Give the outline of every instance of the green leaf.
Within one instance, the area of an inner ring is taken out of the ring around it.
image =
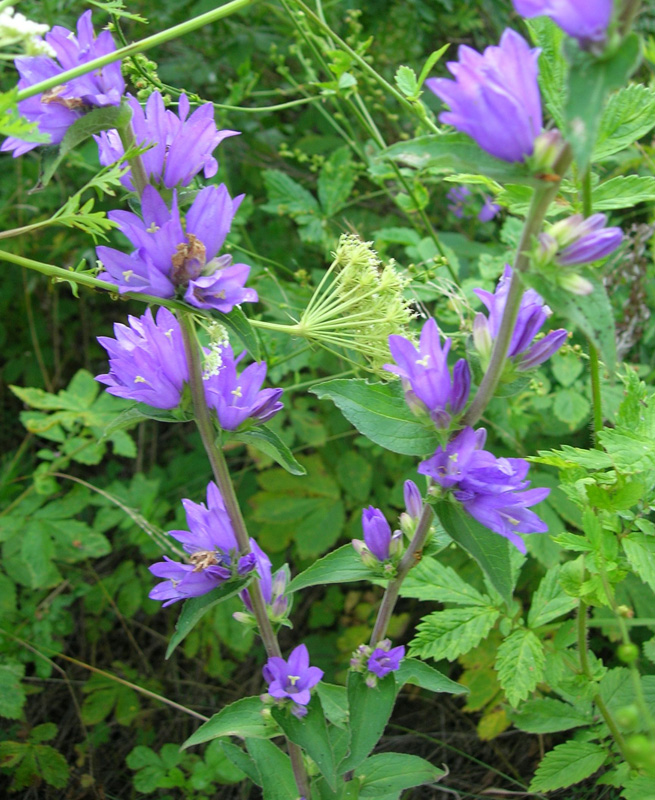
[[[457,133],[425,135],[405,142],[399,142],[376,154],[376,160],[389,160],[398,161],[420,170],[427,169],[439,172],[482,174],[492,178],[500,183],[525,183],[537,187],[543,183],[531,175],[527,166],[522,164],[510,164],[486,153],[466,135]]]
[[[250,580],[250,576],[244,578],[230,580],[205,595],[191,598],[185,601],[176,625],[176,630],[169,643],[165,658],[169,659],[175,649],[186,637],[200,620],[211,608],[233,596],[246,587]]]
[[[596,186],[592,192],[592,202],[594,211],[602,211],[631,208],[641,202],[652,202],[655,198],[655,177],[630,175],[612,178]]]
[[[7,92],[0,93],[0,135],[15,137],[24,141],[41,143],[45,144],[50,142],[50,136],[39,132],[39,128],[37,123],[30,122],[20,114],[17,105],[18,88],[16,87]]]
[[[346,727],[349,715],[348,706],[347,691],[344,686],[330,684],[320,681],[316,687],[316,691],[320,699],[323,709],[328,720],[334,725],[338,727]]]
[[[552,698],[541,698],[528,701],[520,706],[520,710],[512,712],[511,718],[515,726],[521,730],[531,733],[540,734],[558,732],[592,724],[593,720],[592,716],[584,714],[569,704]]]
[[[655,125],[655,90],[641,84],[632,84],[619,90],[609,98],[601,119],[599,133],[593,156],[594,161],[602,160],[626,148],[648,133]]]
[[[509,635],[502,643],[499,648],[496,662],[496,668],[501,685],[511,706],[516,707],[521,700],[525,700],[543,678],[545,662],[545,652],[542,643],[534,632],[525,628],[519,628]]]
[[[607,748],[593,743],[570,740],[556,747],[545,756],[538,768],[529,788],[531,792],[551,791],[573,785],[593,775],[605,762],[609,755]]]
[[[596,141],[605,101],[609,93],[624,86],[630,76],[637,67],[641,58],[639,36],[631,32],[614,52],[601,57],[596,57],[573,46],[570,48],[573,54],[571,67],[569,72],[568,93],[565,109],[565,114],[567,125],[566,138],[572,147],[577,166],[581,173],[585,171],[591,157]]]
[[[467,693],[467,688],[445,676],[440,672],[422,661],[411,658],[404,658],[398,670],[393,673],[399,690],[405,684],[412,684],[433,692],[439,693],[460,694]]]
[[[347,145],[335,150],[324,163],[320,172],[317,184],[318,196],[323,210],[326,217],[330,217],[336,214],[347,202],[355,182],[355,170],[350,149]]]
[[[411,68],[407,66],[399,66],[394,77],[396,85],[402,94],[406,97],[415,97],[417,94],[420,88],[415,71]]]
[[[263,176],[268,196],[268,202],[260,207],[270,213],[281,215],[289,214],[294,217],[299,214],[320,216],[320,207],[314,196],[307,190],[287,175],[279,170],[265,170]]]
[[[655,800],[655,786],[653,782],[653,777],[648,775],[641,775],[629,779],[621,795],[624,800]]]
[[[475,605],[488,606],[491,602],[489,597],[481,594],[461,578],[454,569],[446,566],[436,559],[424,557],[418,565],[413,568],[403,583],[400,592],[401,596],[461,605]]]
[[[558,314],[571,322],[599,348],[603,360],[611,375],[616,371],[616,349],[614,320],[612,306],[602,281],[590,273],[584,276],[594,287],[589,295],[575,295],[551,283],[540,276],[528,273],[523,276],[527,284],[536,290],[546,301],[551,308],[557,309]]]
[[[221,737],[236,736],[243,738],[268,738],[274,733],[275,729],[262,715],[264,708],[260,696],[243,698],[225,707],[197,729],[181,746],[183,750],[195,745]]]
[[[553,405],[553,412],[558,419],[568,425],[572,431],[579,427],[588,417],[590,413],[591,407],[590,403],[585,396],[573,389],[567,388],[555,393],[555,397]]]
[[[321,701],[314,695],[307,707],[307,715],[300,719],[294,716],[288,708],[272,708],[273,717],[290,740],[301,747],[315,762],[330,787],[335,791],[337,783],[336,767]]]
[[[466,513],[458,503],[447,501],[436,504],[435,511],[444,528],[451,538],[472,556],[487,576],[493,586],[509,606],[512,600],[513,584],[510,562],[510,545],[507,539],[483,526]]]
[[[362,580],[369,580],[373,575],[372,570],[364,565],[361,558],[355,551],[352,544],[347,544],[330,553],[313,563],[308,568],[293,579],[287,587],[286,595],[311,586],[350,582]]]
[[[224,325],[238,337],[252,358],[257,361],[261,361],[261,351],[258,337],[248,318],[239,306],[234,306],[231,312],[215,315],[216,320]]]
[[[43,745],[34,747],[35,760],[38,766],[38,772],[45,782],[56,788],[64,788],[68,782],[70,772],[70,768],[64,756],[51,746]]]
[[[421,71],[417,81],[419,90],[423,85],[433,68],[450,46],[450,44],[446,44],[436,51],[432,52],[426,61]]]
[[[560,566],[556,565],[548,570],[532,598],[528,615],[528,627],[537,628],[557,618],[566,615],[577,606],[577,600],[565,594],[559,584]]]
[[[423,619],[417,627],[417,634],[411,643],[411,653],[422,658],[432,658],[437,661],[444,658],[452,661],[460,655],[469,651],[478,645],[492,629],[500,614],[498,609],[488,607],[473,606],[464,608],[455,608],[434,612]]]
[[[227,741],[220,741],[221,748],[230,762],[249,777],[256,785],[261,786],[261,778],[256,765],[250,756],[239,747],[231,742]]]
[[[560,129],[564,126],[564,100],[566,96],[566,79],[568,68],[562,50],[564,39],[564,32],[552,20],[544,16],[523,21],[530,32],[533,43],[542,50],[539,59],[539,73],[538,80],[545,103]]]
[[[95,108],[75,121],[67,130],[59,146],[56,156],[45,163],[39,184],[40,188],[47,186],[55,172],[68,153],[91,136],[106,130],[122,128],[129,123],[132,113],[128,104],[124,102],[117,106],[107,106]]]
[[[353,770],[369,755],[381,737],[391,714],[396,696],[396,685],[393,675],[390,674],[379,680],[375,688],[366,686],[364,674],[352,672],[348,675],[347,689],[350,714],[350,741],[348,754],[339,767],[340,774]]]
[[[20,719],[22,712],[22,708],[26,700],[26,696],[21,681],[25,671],[25,667],[23,664],[12,663],[0,665],[0,716],[11,719]]]
[[[293,475],[302,476],[306,475],[306,469],[297,461],[288,447],[273,430],[265,425],[261,425],[245,430],[228,434],[232,440],[238,441],[252,446],[271,458],[286,470]]]
[[[264,800],[298,800],[298,791],[295,781],[290,759],[279,747],[264,739],[246,739],[246,747],[257,766],[260,776]]]
[[[647,536],[642,533],[632,532],[628,536],[620,539],[629,562],[639,577],[655,591],[655,537]]]
[[[361,798],[369,797],[378,800],[388,794],[395,794],[411,787],[434,783],[442,778],[446,773],[419,756],[397,753],[384,753],[368,757],[356,770],[355,777],[360,779],[361,785],[359,794]]]
[[[407,455],[422,456],[434,451],[440,442],[432,426],[428,427],[417,420],[406,404],[400,383],[388,384],[378,383],[372,384],[360,379],[340,379],[323,382],[309,391],[321,399],[331,399],[358,431],[375,443],[393,452]]]

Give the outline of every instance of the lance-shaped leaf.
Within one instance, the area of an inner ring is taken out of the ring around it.
[[[242,738],[268,738],[275,734],[276,727],[261,714],[264,708],[261,697],[245,697],[225,707],[197,729],[182,745],[181,750],[217,738],[235,736]]]

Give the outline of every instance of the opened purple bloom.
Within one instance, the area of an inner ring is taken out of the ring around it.
[[[268,693],[274,698],[280,700],[288,699],[293,701],[294,705],[291,712],[299,716],[304,716],[307,712],[306,708],[302,708],[309,703],[311,696],[310,691],[322,678],[324,673],[320,668],[309,666],[309,654],[306,646],[302,643],[292,651],[287,662],[281,657],[270,657],[263,669],[263,676],[268,684]]]
[[[97,376],[96,380],[106,385],[109,393],[123,398],[145,403],[155,408],[172,409],[179,405],[184,385],[189,380],[188,367],[185,356],[182,337],[178,321],[168,309],[160,306],[155,320],[150,309],[140,318],[128,316],[129,326],[118,323],[114,325],[115,339],[108,337],[98,337],[99,342],[109,354],[109,373]]]
[[[231,265],[231,256],[216,257],[230,229],[233,218],[243,197],[231,198],[225,186],[207,186],[199,192],[186,215],[186,223],[183,227],[174,190],[171,211],[153,186],[146,186],[142,196],[142,218],[131,212],[114,210],[108,214],[136,249],[129,255],[113,248],[102,246],[97,247],[97,254],[105,270],[99,278],[117,284],[119,292],[143,292],[168,299],[178,294],[195,307],[217,310],[226,313],[241,302],[257,302],[257,292],[244,286],[251,268],[244,264]]]
[[[236,575],[243,576],[256,567],[256,557],[254,553],[239,557],[237,541],[222,496],[216,484],[212,482],[207,487],[207,505],[186,499],[182,501],[190,531],[175,530],[167,532],[182,544],[184,549],[189,555],[189,564],[178,563],[165,556],[163,561],[152,565],[149,569],[154,575],[167,579],[150,590],[149,597],[156,600],[165,600],[164,607],[178,600],[205,594]]]
[[[513,0],[514,7],[518,13],[527,18],[543,15],[549,17],[570,36],[579,40],[581,46],[585,47],[592,43],[604,42],[611,19],[613,7],[613,0]]]
[[[247,419],[251,419],[254,424],[261,424],[272,418],[283,406],[279,399],[284,391],[280,388],[270,389],[260,389],[266,376],[267,366],[265,362],[254,363],[245,368],[239,375],[236,368],[246,352],[235,358],[230,344],[225,344],[219,349],[214,347],[213,358],[219,356],[220,364],[204,375],[205,396],[209,407],[215,410],[221,427],[225,430],[235,430]]]
[[[528,489],[530,482],[526,478],[529,468],[528,461],[516,458],[498,458],[483,448],[486,438],[486,430],[467,427],[448,443],[446,448],[439,447],[431,458],[421,463],[418,468],[419,473],[429,476],[444,489],[452,491],[454,498],[461,503],[466,511],[484,526],[505,537],[522,552],[526,552],[525,544],[519,534],[546,532],[548,528],[545,522],[528,509],[546,498],[550,490],[546,488]]]
[[[401,661],[405,654],[405,647],[401,645],[397,647],[389,649],[385,649],[381,647],[377,647],[370,656],[367,663],[368,670],[379,678],[383,678],[389,673],[399,669]]]
[[[448,62],[447,67],[456,80],[433,78],[426,81],[428,88],[450,107],[450,111],[440,113],[440,120],[471,136],[481,148],[496,157],[509,162],[520,162],[533,153],[535,139],[542,131],[542,114],[540,93],[537,81],[539,49],[532,49],[519,34],[510,29],[505,29],[498,46],[487,47],[482,54],[463,44],[458,50],[459,62]]]
[[[21,114],[31,122],[37,123],[39,132],[49,136],[51,145],[61,142],[68,128],[89,109],[95,106],[119,105],[125,88],[120,62],[115,62],[98,70],[79,77],[46,92],[19,102],[18,107]],[[91,11],[86,11],[79,19],[77,25],[77,36],[71,31],[57,25],[45,37],[46,43],[56,52],[56,60],[46,56],[28,56],[15,58],[15,63],[20,75],[18,90],[25,89],[35,84],[115,51],[115,45],[109,31],[102,31],[96,39],[93,29]],[[37,147],[37,143],[24,141],[14,137],[8,137],[0,148],[2,152],[12,151],[15,158]]]
[[[468,398],[470,387],[470,372],[466,359],[460,359],[453,368],[452,380],[447,360],[452,340],[447,338],[441,349],[439,329],[434,319],[430,318],[423,326],[418,350],[410,340],[395,334],[389,336],[389,347],[396,364],[385,364],[383,368],[401,377],[407,403],[413,411],[427,412],[438,428],[447,428],[450,424],[452,415],[457,415],[463,410]]]
[[[508,352],[508,357],[514,360],[514,365],[519,372],[531,369],[544,362],[560,348],[566,339],[568,334],[564,328],[552,331],[534,344],[533,339],[541,329],[552,312],[535,290],[529,288],[523,295]],[[473,290],[489,311],[488,319],[483,313],[478,313],[474,321],[474,343],[483,360],[487,360],[490,354],[492,345],[498,334],[507,299],[512,276],[512,268],[507,264],[504,271],[493,294],[481,289]]]
[[[157,90],[148,98],[145,110],[134,96],[128,95],[128,103],[132,110],[132,125],[137,145],[154,145],[140,156],[149,182],[160,184],[169,189],[187,185],[202,169],[205,178],[212,178],[218,170],[218,164],[212,153],[224,138],[240,134],[231,130],[217,130],[212,103],[200,106],[189,117],[189,100],[183,93],[178,102],[178,115],[165,108],[161,93]],[[124,155],[124,148],[117,130],[111,130],[94,137],[99,147],[100,163],[106,166],[119,160]],[[129,170],[120,180],[128,189],[134,190]]]

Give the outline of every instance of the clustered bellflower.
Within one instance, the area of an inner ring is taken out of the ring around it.
[[[532,341],[552,312],[535,290],[529,288],[522,297],[507,356],[512,360],[517,371],[521,372],[532,369],[550,358],[564,343],[569,333],[564,329],[553,330],[537,342]],[[508,264],[493,294],[481,289],[473,290],[489,311],[488,318],[481,312],[476,315],[473,328],[474,343],[483,361],[487,361],[491,353],[493,342],[498,334],[504,311],[512,275],[512,268]]]
[[[136,249],[129,255],[110,247],[100,246],[95,249],[104,269],[99,277],[117,285],[119,293],[142,292],[164,298],[171,298],[179,294],[191,305],[204,309],[215,309],[226,314],[242,302],[257,302],[256,290],[244,287],[251,268],[244,264],[231,264],[231,255],[216,257],[230,229],[233,218],[243,197],[231,198],[225,185],[206,187],[199,192],[186,214],[184,227],[177,204],[177,194],[173,192],[171,210],[153,186],[146,186],[142,196],[142,216],[126,211],[113,211],[108,214]]]
[[[452,417],[458,415],[466,404],[470,389],[470,369],[465,359],[460,359],[455,365],[451,376],[447,361],[451,340],[447,338],[442,350],[439,331],[435,319],[431,318],[423,325],[418,350],[410,340],[402,336],[395,334],[389,336],[389,348],[396,364],[385,364],[384,368],[400,377],[405,391],[406,401],[412,410],[419,413],[426,412],[438,428],[448,428]]]
[[[509,162],[521,162],[533,153],[535,140],[542,130],[542,114],[540,93],[537,81],[539,49],[532,49],[520,35],[511,29],[505,29],[498,46],[490,46],[481,54],[464,44],[458,48],[459,62],[447,62],[447,67],[456,80],[433,78],[426,80],[427,87],[450,107],[450,111],[441,113],[439,119],[472,137],[482,149],[496,157]]]
[[[213,150],[227,137],[239,135],[235,130],[217,130],[214,118],[214,111],[211,102],[200,106],[189,116],[190,105],[186,94],[181,94],[178,103],[178,115],[165,108],[161,93],[157,91],[151,94],[144,109],[135,97],[127,95],[129,105],[132,110],[132,125],[136,145],[153,145],[140,156],[148,181],[172,189],[178,186],[187,186],[202,169],[205,178],[212,178],[218,170],[218,162],[213,156]],[[125,151],[117,130],[108,130],[95,137],[99,147],[99,158],[102,165],[107,166],[122,158]],[[120,180],[127,189],[134,190],[129,170]]]
[[[179,405],[184,386],[189,381],[189,374],[180,327],[176,317],[167,309],[160,306],[155,319],[149,308],[141,318],[128,316],[128,326],[118,323],[114,325],[115,339],[108,337],[98,337],[99,342],[109,354],[109,373],[97,376],[96,380],[106,385],[108,393],[122,398],[145,403],[155,408],[172,409]]]
[[[394,648],[391,647],[391,639],[382,639],[375,648],[365,644],[360,645],[353,653],[350,662],[351,669],[356,672],[366,673],[365,680],[367,687],[374,688],[377,684],[377,680],[385,677],[390,673],[398,670],[405,655],[405,647],[401,645]]]
[[[353,546],[367,566],[376,566],[383,563],[400,554],[402,545],[401,531],[392,532],[390,526],[381,510],[371,506],[362,510],[362,524],[364,536],[364,541],[358,540],[352,540]]]
[[[518,13],[527,18],[544,15],[549,17],[565,32],[570,36],[577,39],[582,47],[586,49],[598,43],[604,43],[609,25],[612,17],[613,5],[613,0],[513,0],[514,7]]]
[[[292,651],[287,661],[281,657],[271,656],[263,668],[263,675],[268,685],[268,694],[276,700],[292,700],[291,712],[298,717],[304,717],[307,713],[307,706],[311,698],[310,690],[321,680],[324,674],[322,670],[309,664],[309,655],[306,645],[301,644]]]
[[[526,546],[519,534],[547,532],[547,524],[528,508],[545,499],[551,490],[544,488],[529,489],[530,481],[526,480],[529,467],[527,460],[516,458],[498,458],[490,452],[483,449],[486,438],[486,430],[466,427],[444,447],[439,447],[433,456],[419,465],[418,472],[429,476],[444,490],[452,492],[454,498],[461,503],[465,511],[487,528],[505,537],[522,552],[526,553]]]
[[[189,554],[189,563],[183,564],[164,556],[164,561],[156,563],[149,568],[154,575],[166,579],[153,588],[149,594],[150,599],[165,601],[162,605],[167,606],[179,600],[206,594],[235,575],[246,575],[256,567],[256,558],[254,552],[239,557],[237,541],[221,494],[217,486],[212,481],[207,488],[207,506],[187,499],[182,501],[186,514],[189,531],[176,530],[168,531],[169,535],[181,542],[185,551]]]
[[[119,105],[125,89],[120,62],[115,62],[98,70],[81,76],[43,93],[19,102],[18,109],[27,120],[37,124],[40,133],[48,136],[51,144],[60,143],[71,125],[93,107]],[[18,90],[25,89],[44,80],[55,77],[66,71],[113,52],[116,48],[110,33],[104,30],[96,37],[93,29],[91,11],[87,11],[78,19],[77,34],[60,26],[54,27],[45,37],[46,44],[54,51],[56,58],[51,58],[45,55],[19,57],[14,60],[20,76]],[[2,152],[13,151],[14,158],[38,147],[38,143],[24,141],[14,137],[8,137],[0,148]]]

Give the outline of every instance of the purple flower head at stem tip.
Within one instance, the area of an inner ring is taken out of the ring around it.
[[[588,48],[593,44],[604,43],[612,15],[613,5],[613,0],[513,0],[514,7],[518,13],[525,17],[529,18],[542,15],[550,17],[560,28],[570,36],[577,39],[581,47]]]
[[[120,62],[114,62],[98,70],[79,77],[36,96],[19,102],[18,107],[20,114],[31,122],[37,123],[39,132],[48,136],[52,145],[61,142],[68,128],[90,108],[100,106],[119,105],[125,88]],[[44,38],[56,55],[55,59],[45,56],[25,56],[14,59],[20,76],[18,90],[25,89],[44,80],[58,76],[63,72],[115,51],[115,46],[110,32],[104,31],[95,37],[90,10],[81,15],[77,23],[77,36],[70,30],[56,25]],[[13,151],[14,157],[20,156],[39,145],[9,136],[0,147],[1,152]]]
[[[187,185],[202,169],[205,178],[212,178],[218,170],[218,163],[212,154],[223,139],[240,134],[231,130],[217,130],[212,103],[200,106],[189,116],[190,105],[186,94],[181,94],[178,103],[178,114],[166,109],[160,91],[155,91],[147,100],[145,110],[134,96],[128,95],[128,103],[132,111],[132,125],[137,145],[154,145],[140,156],[149,182],[160,184],[169,189]],[[124,155],[124,148],[117,130],[111,130],[94,137],[99,147],[100,163],[106,166],[119,160]],[[120,180],[127,189],[134,190],[129,170]]]
[[[447,67],[456,80],[433,78],[426,80],[427,87],[450,107],[450,111],[440,113],[439,119],[473,138],[481,148],[496,157],[509,162],[521,162],[533,153],[535,139],[542,131],[542,114],[540,93],[537,81],[539,49],[532,49],[520,35],[511,29],[505,29],[499,45],[486,48],[482,54],[465,45],[460,46],[458,52],[459,62],[448,62]]]
[[[268,684],[268,694],[279,701],[288,699],[293,702],[292,711],[296,716],[304,716],[307,712],[306,707],[311,697],[310,691],[322,678],[324,673],[320,668],[309,666],[309,654],[306,646],[302,643],[292,651],[287,661],[280,657],[270,657],[263,669],[263,676]]]
[[[235,359],[231,346],[226,344],[219,350],[215,347],[212,354],[215,360],[217,354],[220,359],[220,364],[204,374],[205,395],[208,406],[216,411],[220,426],[225,430],[235,430],[247,419],[251,419],[254,424],[261,424],[272,418],[283,406],[279,399],[284,391],[280,388],[260,389],[266,376],[267,366],[265,362],[252,363],[238,375],[237,366],[245,352]]]
[[[547,524],[528,508],[542,501],[548,496],[550,490],[546,488],[528,489],[530,481],[526,480],[529,467],[527,460],[515,458],[498,458],[483,448],[486,438],[485,428],[474,431],[471,427],[467,427],[451,440],[445,448],[439,447],[433,456],[419,465],[418,472],[429,476],[444,489],[452,492],[454,498],[461,503],[465,511],[487,528],[505,537],[522,552],[526,552],[525,544],[519,534],[547,532]]]
[[[389,640],[383,640],[372,653],[368,660],[367,665],[368,670],[378,678],[383,678],[391,672],[399,669],[401,661],[404,657],[406,648],[402,645],[391,649]]]
[[[211,482],[207,489],[207,505],[186,499],[182,501],[186,514],[189,531],[173,530],[167,533],[183,545],[183,549],[189,554],[189,564],[178,563],[165,556],[163,562],[158,562],[149,568],[154,575],[166,579],[151,590],[149,597],[156,600],[164,600],[164,607],[178,600],[205,594],[235,575],[243,576],[256,567],[256,558],[254,553],[239,557],[237,541],[221,494],[215,483]]]
[[[259,298],[253,289],[244,287],[251,268],[244,264],[231,264],[231,255],[216,257],[225,240],[243,196],[231,199],[225,185],[206,187],[199,192],[186,215],[186,221],[183,227],[174,190],[171,210],[153,186],[146,186],[141,199],[142,217],[128,211],[112,211],[108,215],[136,249],[129,255],[107,246],[97,246],[96,251],[105,271],[98,277],[117,285],[119,292],[142,292],[164,298],[183,297],[190,304],[203,309],[214,309],[226,314],[242,302],[256,302]]]
[[[430,318],[423,326],[418,350],[410,339],[394,334],[389,336],[389,347],[396,364],[385,364],[384,368],[400,377],[404,388],[406,401],[412,410],[420,413],[427,412],[432,420],[438,428],[446,428],[450,425],[452,415],[457,415],[463,410],[468,398],[470,387],[470,371],[466,359],[460,359],[453,368],[452,379],[447,361],[451,340],[447,337],[441,349],[439,329],[434,319]]]
[[[119,397],[145,403],[155,408],[172,409],[179,405],[184,385],[189,379],[188,370],[181,333],[177,319],[168,309],[160,306],[155,320],[150,309],[140,318],[128,316],[129,326],[117,323],[113,326],[116,339],[108,337],[98,337],[99,342],[109,354],[109,373],[97,376],[96,380],[106,385],[109,393]]]
[[[529,288],[522,297],[507,356],[513,360],[514,365],[519,372],[534,368],[549,358],[562,346],[568,334],[564,328],[550,332],[537,342],[533,343],[534,338],[552,312],[535,290]],[[473,290],[490,312],[487,318],[482,312],[476,315],[473,332],[475,345],[484,362],[489,358],[493,343],[499,332],[512,276],[512,268],[507,264],[504,271],[493,294],[481,289]]]

